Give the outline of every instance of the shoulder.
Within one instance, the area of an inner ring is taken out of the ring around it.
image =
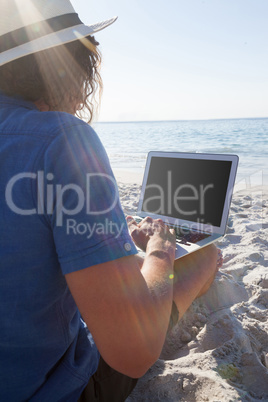
[[[41,155],[47,155],[52,153],[54,156],[58,153],[81,154],[89,154],[93,153],[105,158],[107,157],[105,150],[97,134],[91,126],[82,120],[70,114],[63,112],[41,112],[35,109],[27,110],[18,108],[16,116],[16,127],[11,128],[12,132],[16,132],[21,135],[24,134],[30,135],[33,139],[38,140],[40,151],[42,148]]]
[[[45,147],[43,149],[38,160],[39,166],[43,166],[45,170],[53,172],[60,177],[69,177],[70,182],[80,181],[83,177],[89,173],[95,173],[108,175],[113,177],[109,159],[107,154],[97,134],[92,127],[83,121],[71,115],[64,113],[42,112],[44,121],[43,129],[47,126],[48,133],[44,132],[43,134],[48,136]]]
[[[50,142],[60,142],[72,144],[74,146],[80,144],[85,146],[89,144],[95,147],[102,147],[101,142],[97,134],[93,128],[89,124],[78,118],[74,116],[67,113],[61,112],[43,112],[44,116],[42,117],[44,122],[44,128],[47,127],[46,132],[51,136]]]
[[[0,111],[0,115],[1,119],[0,126],[3,130],[11,132],[14,134],[23,135],[27,134],[33,137],[41,137],[42,140],[52,139],[64,132],[67,136],[69,131],[74,131],[74,130],[85,133],[94,133],[94,130],[86,123],[80,119],[70,114],[63,112],[42,112],[36,108],[36,106],[31,102],[16,98],[4,97],[0,94],[0,102],[1,106]]]
[[[89,135],[96,136],[96,134],[92,127],[87,123],[80,119],[70,114],[63,112],[44,112],[34,111],[32,116],[33,124],[39,125],[39,131],[53,138],[61,135],[65,135],[67,137],[75,134],[80,135]]]
[[[76,117],[66,113],[50,112],[47,117],[44,115],[44,124],[48,124],[50,135],[49,143],[46,150],[46,154],[52,154],[56,156],[67,154],[71,159],[82,162],[87,163],[99,160],[109,164],[108,157],[100,139],[94,129],[90,125]]]

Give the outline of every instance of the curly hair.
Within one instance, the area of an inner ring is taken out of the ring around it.
[[[90,123],[92,120],[101,98],[102,88],[102,80],[100,75],[101,55],[97,47],[99,44],[94,37],[90,37],[72,42],[32,54],[8,63],[0,68],[0,90],[8,96],[17,97],[21,97],[26,100],[34,102],[42,100],[48,105],[50,111],[64,111],[85,119]],[[97,100],[96,98],[97,93],[99,95]]]

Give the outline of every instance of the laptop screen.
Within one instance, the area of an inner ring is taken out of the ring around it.
[[[142,205],[142,211],[155,214],[198,223],[220,227],[225,202],[232,162],[224,160],[190,159],[185,158],[161,157],[153,156],[150,163]]]

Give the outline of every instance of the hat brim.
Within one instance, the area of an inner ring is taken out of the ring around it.
[[[0,54],[0,66],[1,66],[15,60],[28,55],[44,50],[84,38],[97,32],[102,30],[112,24],[116,21],[117,17],[114,17],[110,19],[99,23],[97,23],[89,26],[82,24],[70,27],[60,31],[53,33],[47,35],[6,51]]]

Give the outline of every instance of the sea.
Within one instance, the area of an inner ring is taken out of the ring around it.
[[[96,122],[93,127],[98,134],[108,154],[113,169],[122,169],[133,172],[142,173],[144,169],[147,155],[149,151],[167,151],[199,153],[234,154],[239,155],[239,164],[237,174],[236,184],[240,189],[261,185],[268,185],[268,118],[245,118],[241,119],[198,120],[184,121],[157,121],[135,122]]]

